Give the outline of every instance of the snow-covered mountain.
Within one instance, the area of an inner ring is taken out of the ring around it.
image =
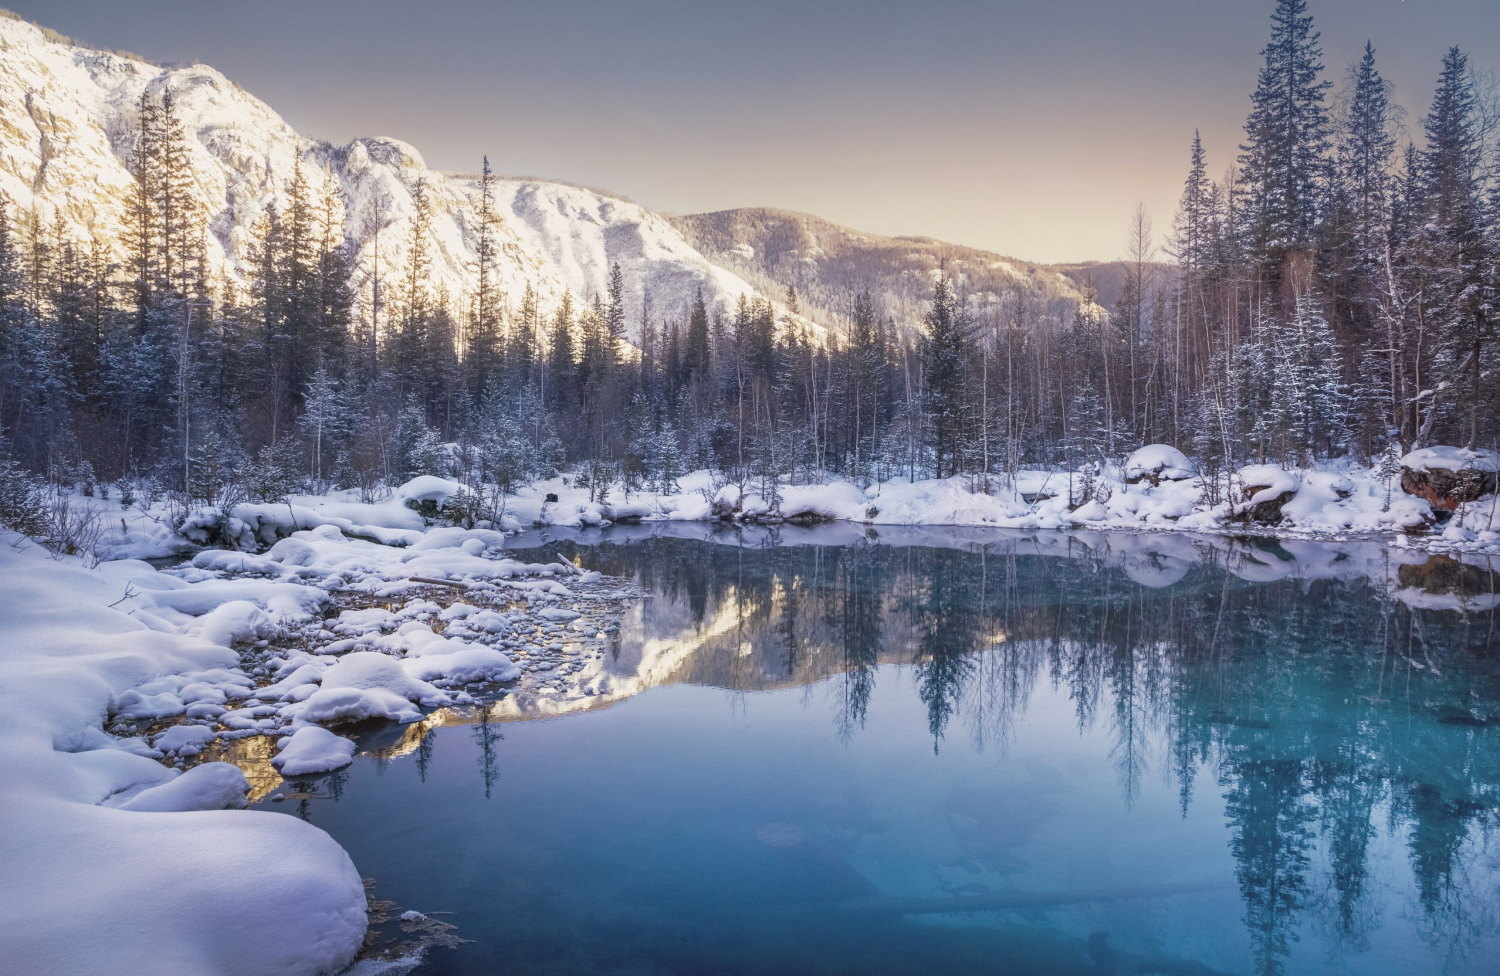
[[[768,208],[746,208],[669,218],[699,251],[764,290],[778,296],[795,286],[806,315],[826,319],[846,314],[851,294],[868,287],[883,312],[899,322],[920,323],[931,300],[933,283],[943,262],[972,302],[981,307],[1024,292],[1034,321],[1043,315],[1068,317],[1084,295],[1079,282],[1058,270],[985,251],[922,237],[890,237],[853,230],[807,214]]]
[[[428,169],[417,149],[392,138],[364,138],[340,147],[302,137],[265,104],[215,70],[203,65],[161,67],[127,56],[82,47],[23,21],[3,17],[0,22],[0,186],[19,216],[59,222],[63,234],[121,249],[141,93],[170,93],[189,138],[197,195],[211,216],[208,259],[215,268],[241,280],[256,220],[270,203],[285,202],[298,158],[316,198],[333,186],[346,204],[346,227],[357,248],[356,279],[367,299],[378,248],[381,279],[394,282],[404,268],[414,186],[425,179],[433,211],[433,289],[456,297],[474,290],[477,186],[473,177],[447,175]],[[495,182],[500,283],[514,303],[530,282],[546,305],[567,291],[580,298],[602,293],[611,263],[619,263],[636,298],[647,288],[662,313],[689,302],[697,288],[725,307],[752,288],[736,275],[705,260],[665,219],[623,198],[560,183],[502,178]]]
[[[372,137],[337,146],[302,137],[266,104],[204,64],[162,67],[128,55],[91,49],[18,19],[0,20],[0,186],[20,219],[36,219],[77,240],[95,239],[121,258],[141,95],[170,94],[189,139],[193,177],[199,202],[210,216],[209,261],[214,271],[245,284],[254,226],[269,205],[284,209],[298,160],[315,199],[335,195],[345,208],[345,227],[355,247],[355,283],[362,303],[372,301],[375,269],[383,282],[396,282],[405,268],[414,187],[424,180],[432,210],[432,293],[446,292],[456,306],[476,288],[477,177],[429,170],[417,149],[396,139]],[[1077,302],[1080,293],[1066,277],[1036,266],[922,239],[878,238],[780,211],[746,211],[668,218],[613,194],[557,182],[501,177],[494,183],[500,286],[513,306],[529,283],[546,308],[567,292],[581,299],[603,293],[611,264],[622,265],[630,309],[648,292],[656,316],[680,316],[699,287],[710,302],[726,310],[743,294],[781,300],[790,284],[807,296],[802,312],[817,324],[832,324],[845,312],[851,287],[872,287],[889,315],[919,322],[940,255],[965,274],[971,292],[1018,287],[1045,301]]]

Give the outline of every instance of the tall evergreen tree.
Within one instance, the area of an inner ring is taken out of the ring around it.
[[[926,318],[927,331],[922,343],[922,370],[925,393],[925,411],[930,426],[935,475],[941,477],[957,474],[960,468],[965,421],[965,379],[966,355],[971,337],[971,325],[966,308],[953,292],[953,283],[947,269],[942,268],[936,283],[932,303]]]
[[[1465,54],[1455,47],[1447,51],[1432,105],[1423,125],[1427,143],[1418,158],[1424,223],[1421,256],[1430,274],[1423,312],[1443,333],[1440,363],[1447,382],[1464,387],[1461,435],[1472,447],[1479,438],[1479,425],[1489,391],[1487,382],[1497,315],[1483,218],[1482,141],[1480,136],[1478,96]]]
[[[1329,145],[1329,119],[1324,100],[1331,83],[1321,79],[1322,52],[1305,0],[1280,0],[1272,17],[1272,36],[1265,49],[1239,159],[1241,232],[1248,257],[1272,291],[1272,297],[1281,295],[1287,257],[1311,244],[1323,208]]]

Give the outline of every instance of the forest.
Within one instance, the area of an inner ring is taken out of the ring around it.
[[[10,512],[43,482],[107,491],[176,493],[190,503],[222,504],[337,488],[377,489],[418,474],[439,474],[500,493],[564,471],[600,500],[611,493],[670,489],[684,472],[705,467],[766,486],[838,476],[864,484],[899,477],[964,477],[985,491],[1027,466],[1099,471],[1145,443],[1176,444],[1210,475],[1253,460],[1303,466],[1338,457],[1390,467],[1409,449],[1435,444],[1496,447],[1500,168],[1495,90],[1458,47],[1444,55],[1419,133],[1407,133],[1372,46],[1335,84],[1304,0],[1278,0],[1238,154],[1218,180],[1195,133],[1162,267],[1148,216],[1139,211],[1128,230],[1126,283],[1110,309],[1084,300],[1069,319],[1031,308],[1025,289],[981,298],[939,262],[923,320],[898,320],[881,307],[878,283],[853,291],[835,328],[811,328],[792,289],[777,302],[743,296],[736,308],[631,306],[618,264],[601,294],[566,296],[547,308],[533,290],[508,296],[496,285],[496,213],[488,158],[473,185],[478,236],[476,289],[460,296],[429,287],[430,217],[418,184],[404,270],[356,302],[342,200],[313,192],[300,166],[283,201],[260,215],[248,285],[211,275],[203,252],[210,219],[192,191],[184,129],[170,98],[142,97],[133,145],[126,262],[100,241],[77,241],[0,197],[0,475]]]

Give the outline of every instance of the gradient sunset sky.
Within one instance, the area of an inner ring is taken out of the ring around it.
[[[166,62],[197,60],[213,65],[270,104],[304,135],[340,143],[361,135],[388,135],[411,142],[436,169],[475,170],[485,152],[498,173],[539,175],[606,187],[661,211],[692,212],[761,205],[806,211],[866,231],[930,236],[1038,261],[1107,260],[1122,255],[1131,211],[1143,202],[1161,236],[1172,219],[1194,127],[1201,127],[1215,176],[1233,161],[1275,0],[1057,0],[1032,2],[837,0],[697,0],[535,0],[529,3],[434,0],[343,2],[328,0],[9,0],[17,14],[85,41]],[[1482,73],[1500,69],[1500,1],[1482,0],[1310,0],[1330,79],[1339,85],[1368,38],[1416,136],[1446,47],[1458,43]]]

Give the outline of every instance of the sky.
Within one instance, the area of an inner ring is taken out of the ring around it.
[[[1214,175],[1234,161],[1275,0],[529,0],[7,0],[17,14],[86,42],[166,62],[201,60],[267,102],[305,136],[341,143],[360,136],[387,135],[412,143],[434,169],[474,171],[485,153],[498,174],[542,176],[608,188],[659,211],[687,213],[756,205],[798,210],[873,233],[923,235],[1043,263],[1121,258],[1133,213],[1142,204],[1160,239],[1172,223],[1194,128],[1201,129]],[[1445,49],[1457,43],[1480,70],[1500,70],[1500,3],[1495,0],[1310,0],[1330,79],[1340,84],[1368,38],[1417,135]]]

